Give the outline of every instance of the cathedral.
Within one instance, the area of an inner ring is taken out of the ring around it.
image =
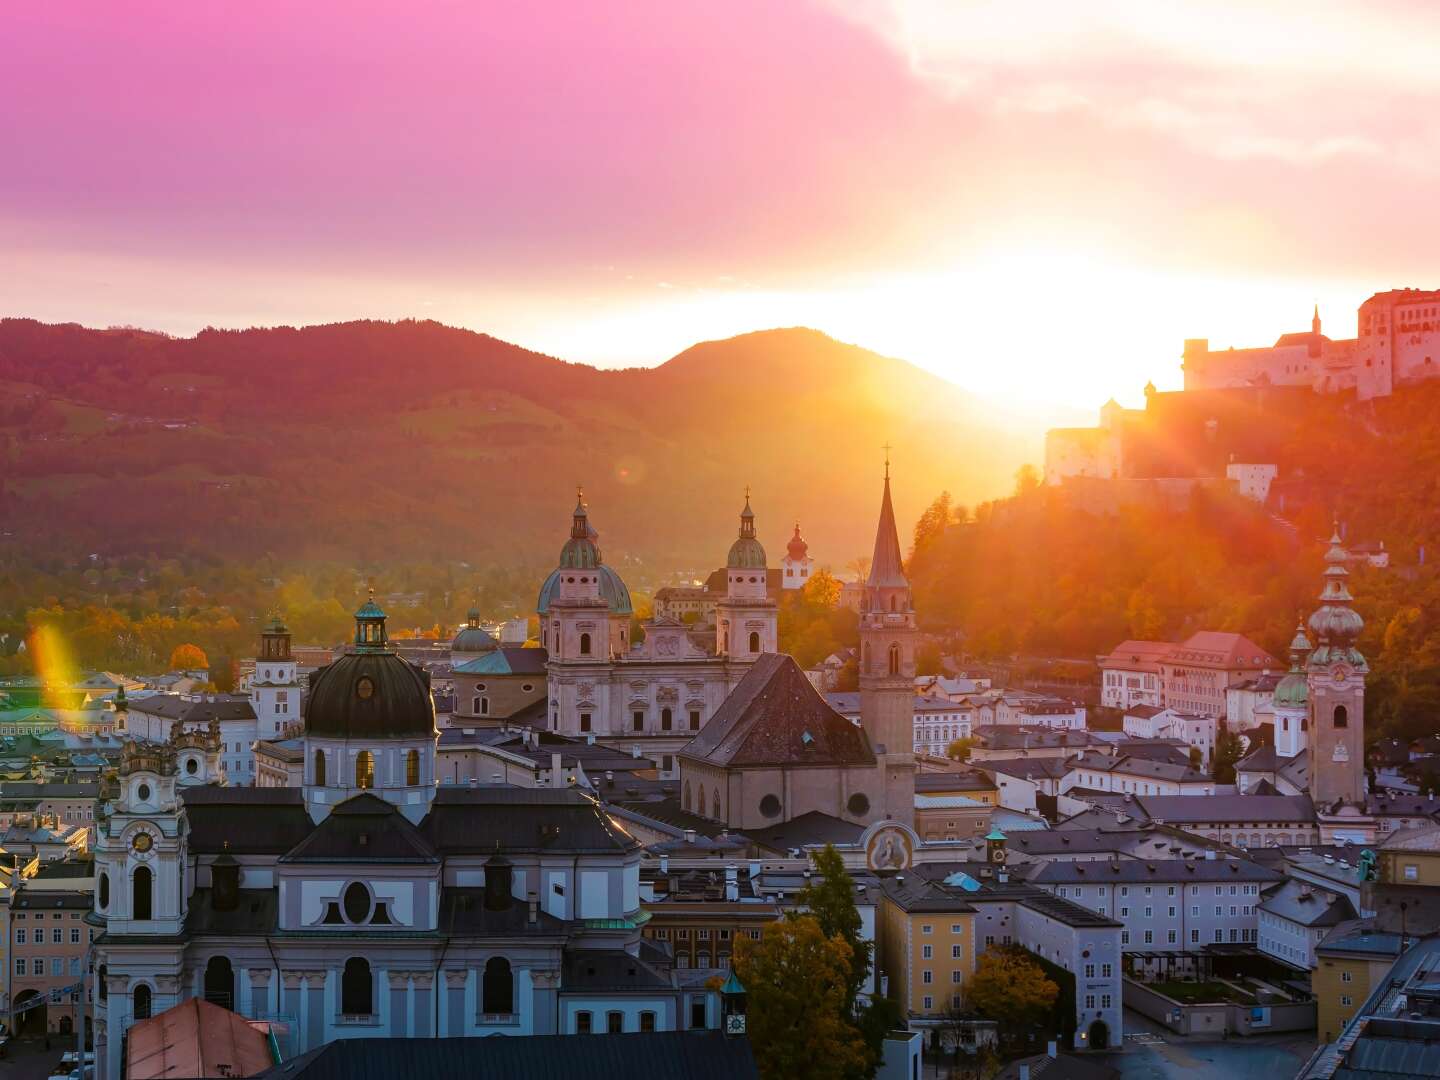
[[[677,752],[706,724],[759,657],[778,651],[777,605],[767,592],[767,555],[756,535],[755,516],[747,496],[726,562],[726,592],[716,606],[714,627],[693,627],[672,618],[658,618],[645,622],[638,642],[629,639],[633,610],[629,591],[617,572],[603,561],[599,541],[583,498],[578,499],[557,567],[541,586],[537,603],[541,645],[547,650],[548,727],[561,735],[594,740],[654,760],[665,778],[675,777]]]
[[[385,613],[371,599],[356,613],[353,649],[313,674],[306,713],[303,788],[225,786],[217,731],[174,730],[168,743],[126,743],[116,789],[106,793],[95,845],[94,949],[97,1077],[119,1080],[128,1027],[193,996],[272,1023],[287,1058],[339,1038],[658,1031],[718,1024],[718,1003],[709,991],[678,986],[665,953],[641,938],[640,844],[580,790],[436,786],[437,731],[428,674],[397,655],[387,638]],[[578,510],[579,542],[564,581],[553,597],[565,656],[579,655],[582,634],[598,643],[613,626],[600,591],[598,552]],[[750,603],[737,598],[742,635]]]
[[[713,718],[679,753],[682,809],[723,822],[732,830],[755,829],[816,814],[861,826],[895,823],[913,829],[915,791],[913,742],[915,658],[919,634],[908,581],[903,570],[887,462],[876,538],[860,614],[860,721],[857,726],[830,707],[787,654],[759,658]]]

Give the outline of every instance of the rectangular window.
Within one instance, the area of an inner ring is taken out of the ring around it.
[[[1153,930],[1146,930],[1144,933],[1144,940],[1145,944],[1153,944]]]
[[[644,731],[644,712],[636,710],[632,714],[632,729],[637,732]]]
[[[925,1011],[929,1011],[933,1009],[933,997],[929,995],[923,996],[923,1008]]]
[[[1352,998],[1348,995],[1341,995],[1341,1002],[1342,1006],[1350,1006],[1352,1003]]]
[[[1341,981],[1347,983],[1352,982],[1352,974],[1349,970],[1341,972]]]
[[[1103,994],[1101,997],[1101,1009],[1107,1009],[1111,1008],[1112,1002],[1112,998],[1110,994]]]
[[[1223,941],[1223,930],[1217,927],[1214,931],[1214,942],[1219,943]]]
[[[931,959],[933,955],[933,949],[931,945],[927,944],[922,947],[922,959]]]
[[[1147,919],[1153,917],[1153,907],[1147,905],[1144,910],[1144,915]]]
[[[1084,973],[1086,978],[1094,978],[1095,976],[1096,967],[1093,963],[1084,965]]]
[[[618,1011],[611,1011],[607,1013],[607,1033],[614,1034],[624,1033],[624,1020],[623,1013]]]
[[[27,931],[25,927],[20,927],[15,930],[16,940],[16,944],[20,944],[22,945],[27,943]]]
[[[1092,994],[1087,994],[1085,997],[1085,1010],[1093,1010],[1096,1006],[1096,997]]]
[[[960,984],[963,980],[963,972],[959,969],[952,969],[952,983]]]
[[[1121,939],[1122,937],[1121,943],[1123,947],[1130,943],[1130,935],[1128,930],[1122,930]]]
[[[588,1034],[592,1033],[592,1014],[588,1011],[580,1011],[576,1013],[576,1022],[575,1029],[577,1034]]]
[[[955,935],[959,935],[963,933],[963,925],[956,923],[951,925],[951,933]]]
[[[933,924],[922,924],[921,929],[922,934],[928,935],[933,932]]]
[[[57,944],[63,944],[63,930],[57,927],[52,930],[52,943]]]
[[[1110,963],[1106,963],[1101,966],[1102,978],[1109,979],[1112,977],[1112,966]]]
[[[654,1032],[656,1029],[656,1013],[649,1011],[642,1011],[639,1016],[640,1025],[639,1030],[642,1032]]]
[[[15,974],[22,976],[27,974],[27,962],[25,958],[16,958],[15,963]]]
[[[1172,944],[1177,943],[1177,931],[1172,929],[1167,932],[1167,943]]]
[[[1190,939],[1192,943],[1199,943],[1200,930],[1192,928],[1190,932]]]
[[[591,731],[591,714],[587,712],[582,712],[579,717],[580,721],[580,729],[583,733]]]
[[[81,940],[80,931],[80,927],[72,927],[70,934],[70,940],[71,944],[79,944]]]
[[[700,727],[700,712],[697,710],[691,710],[689,713],[689,722],[691,731],[698,731]]]
[[[922,972],[922,983],[928,985],[933,982],[933,971],[927,969]]]

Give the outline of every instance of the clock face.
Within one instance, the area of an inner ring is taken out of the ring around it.
[[[132,847],[136,852],[141,853],[149,851],[153,845],[153,838],[149,833],[141,832],[136,834],[132,840]]]
[[[746,1018],[743,1014],[735,1013],[726,1017],[726,1031],[730,1034],[744,1034],[746,1030]]]
[[[995,847],[991,853],[991,858],[993,862],[1002,863],[1006,861],[1007,854],[1005,848]]]

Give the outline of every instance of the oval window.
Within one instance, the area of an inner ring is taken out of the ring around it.
[[[372,697],[374,692],[374,682],[367,676],[359,679],[356,685],[356,695],[362,699],[368,699]]]
[[[187,774],[192,775],[196,774],[198,770],[198,761],[194,757],[186,759],[185,768]]]
[[[361,882],[352,882],[346,887],[343,897],[343,909],[347,920],[352,923],[363,923],[370,913],[371,901],[369,891]]]
[[[851,795],[847,803],[847,808],[852,815],[857,816],[863,816],[870,810],[870,802],[868,798],[865,794],[857,792]]]
[[[768,818],[773,818],[779,815],[781,811],[781,803],[778,797],[773,794],[767,794],[760,800],[759,809],[762,814]]]
[[[151,790],[148,784],[142,783],[136,788],[136,793],[138,800],[144,802],[149,800],[151,796]]]
[[[533,684],[527,683],[521,685],[522,692],[529,692],[533,691]]]

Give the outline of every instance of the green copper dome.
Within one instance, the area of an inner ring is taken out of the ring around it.
[[[588,521],[588,514],[582,495],[578,500],[572,519],[571,535],[562,548],[558,568],[551,573],[542,585],[537,598],[536,610],[539,615],[547,615],[552,600],[558,595],[563,571],[581,569],[598,571],[601,598],[608,603],[611,615],[630,617],[633,613],[633,606],[628,589],[617,573],[603,562],[598,543],[598,534]]]
[[[1363,669],[1366,665],[1365,658],[1354,646],[1364,627],[1363,619],[1351,606],[1354,600],[1348,590],[1348,556],[1336,528],[1325,556],[1324,586],[1320,595],[1321,606],[1309,617],[1308,626],[1318,643],[1309,658],[1310,667],[1325,667],[1340,663]]]
[[[740,527],[738,537],[731,547],[727,559],[727,568],[733,569],[762,570],[766,568],[766,552],[756,537],[753,511],[750,506],[748,488],[745,505],[740,516]]]
[[[1273,702],[1276,707],[1296,709],[1305,709],[1308,703],[1308,680],[1302,668],[1311,649],[1310,642],[1305,635],[1303,625],[1297,625],[1296,633],[1290,644],[1291,664],[1289,673],[1280,680],[1276,687]]]

